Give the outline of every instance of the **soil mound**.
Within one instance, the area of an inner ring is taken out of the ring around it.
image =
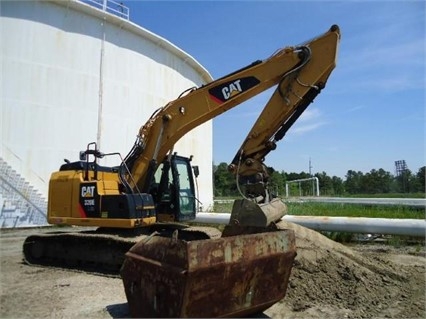
[[[279,318],[309,317],[318,318],[367,318],[376,317],[399,318],[425,318],[425,256],[416,257],[410,267],[394,262],[389,257],[389,249],[385,249],[387,254],[380,254],[380,249],[355,250],[331,240],[317,232],[295,224],[282,221],[277,225],[281,228],[294,229],[296,236],[297,254],[290,279],[286,297],[282,301],[265,312],[269,316]]]

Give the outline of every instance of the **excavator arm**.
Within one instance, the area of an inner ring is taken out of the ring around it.
[[[126,169],[121,171],[129,173],[122,179],[127,181],[128,188],[136,192],[148,192],[152,177],[156,169],[180,138],[193,129],[260,93],[276,85],[276,89],[244,143],[233,164],[236,165],[241,155],[244,162],[240,174],[250,175],[253,167],[260,163],[266,154],[275,147],[275,142],[282,138],[288,124],[295,120],[297,116],[313,99],[324,85],[332,70],[335,66],[337,46],[340,38],[340,33],[337,26],[332,26],[330,30],[324,34],[299,46],[282,48],[270,57],[262,61],[257,61],[248,66],[201,87],[184,92],[180,97],[157,110],[147,122],[140,129],[137,139],[131,151],[125,160]],[[257,164],[252,166],[251,161]]]
[[[338,28],[334,25],[326,35],[312,40],[301,46],[301,51],[304,58],[300,66],[285,73],[281,78],[278,85],[229,166],[229,170],[236,175],[241,183],[245,185],[245,195],[251,198],[259,198],[262,203],[270,200],[266,185],[269,176],[263,161],[269,152],[276,149],[276,142],[280,141],[286,133],[324,87],[331,73],[335,66],[337,53],[337,45],[333,46],[339,38]]]

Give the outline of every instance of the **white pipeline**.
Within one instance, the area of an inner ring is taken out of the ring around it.
[[[350,217],[328,217],[306,216],[300,216],[288,215],[283,218],[285,220],[311,229],[325,231],[333,231],[357,233],[384,234],[413,236],[418,237],[425,237],[426,231],[426,220],[414,219],[398,219],[376,218]]]
[[[286,215],[282,219],[314,230],[327,231],[333,231],[359,233],[382,234],[403,235],[419,237],[425,237],[426,233],[426,220],[418,219],[397,219],[375,218],[345,217],[331,217],[309,216],[303,216]],[[230,214],[226,213],[198,213],[194,222],[214,224],[229,224]]]

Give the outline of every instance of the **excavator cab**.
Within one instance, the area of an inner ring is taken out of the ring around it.
[[[48,213],[49,223],[56,224],[89,225],[105,227],[128,228],[140,227],[152,224],[156,222],[182,222],[195,219],[196,211],[196,201],[194,179],[198,174],[194,174],[190,158],[179,156],[175,153],[166,157],[153,174],[148,192],[140,192],[126,191],[126,186],[121,182],[120,167],[107,167],[101,166],[97,163],[97,159],[116,153],[106,154],[99,152],[96,143],[89,143],[86,150],[80,152],[80,161],[72,162],[68,161],[60,167],[59,171],[52,174],[49,189],[49,206]],[[73,197],[65,197],[69,193],[73,193]],[[89,161],[89,156],[95,159]]]
[[[149,192],[153,197],[156,204],[157,220],[161,222],[182,222],[195,219],[196,209],[196,200],[194,182],[195,175],[191,163],[191,159],[174,154],[166,158],[158,167],[152,179]]]

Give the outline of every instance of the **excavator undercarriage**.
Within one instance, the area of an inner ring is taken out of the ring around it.
[[[295,236],[293,230],[279,230],[272,224],[268,227],[229,225],[221,232],[215,228],[201,227],[176,228],[168,226],[155,230],[143,228],[136,232],[109,233],[100,231],[60,232],[31,236],[26,239],[24,245],[24,253],[27,263],[55,267],[76,269],[95,273],[122,277],[131,317],[239,317],[262,312],[285,296],[289,278],[296,253]]]

